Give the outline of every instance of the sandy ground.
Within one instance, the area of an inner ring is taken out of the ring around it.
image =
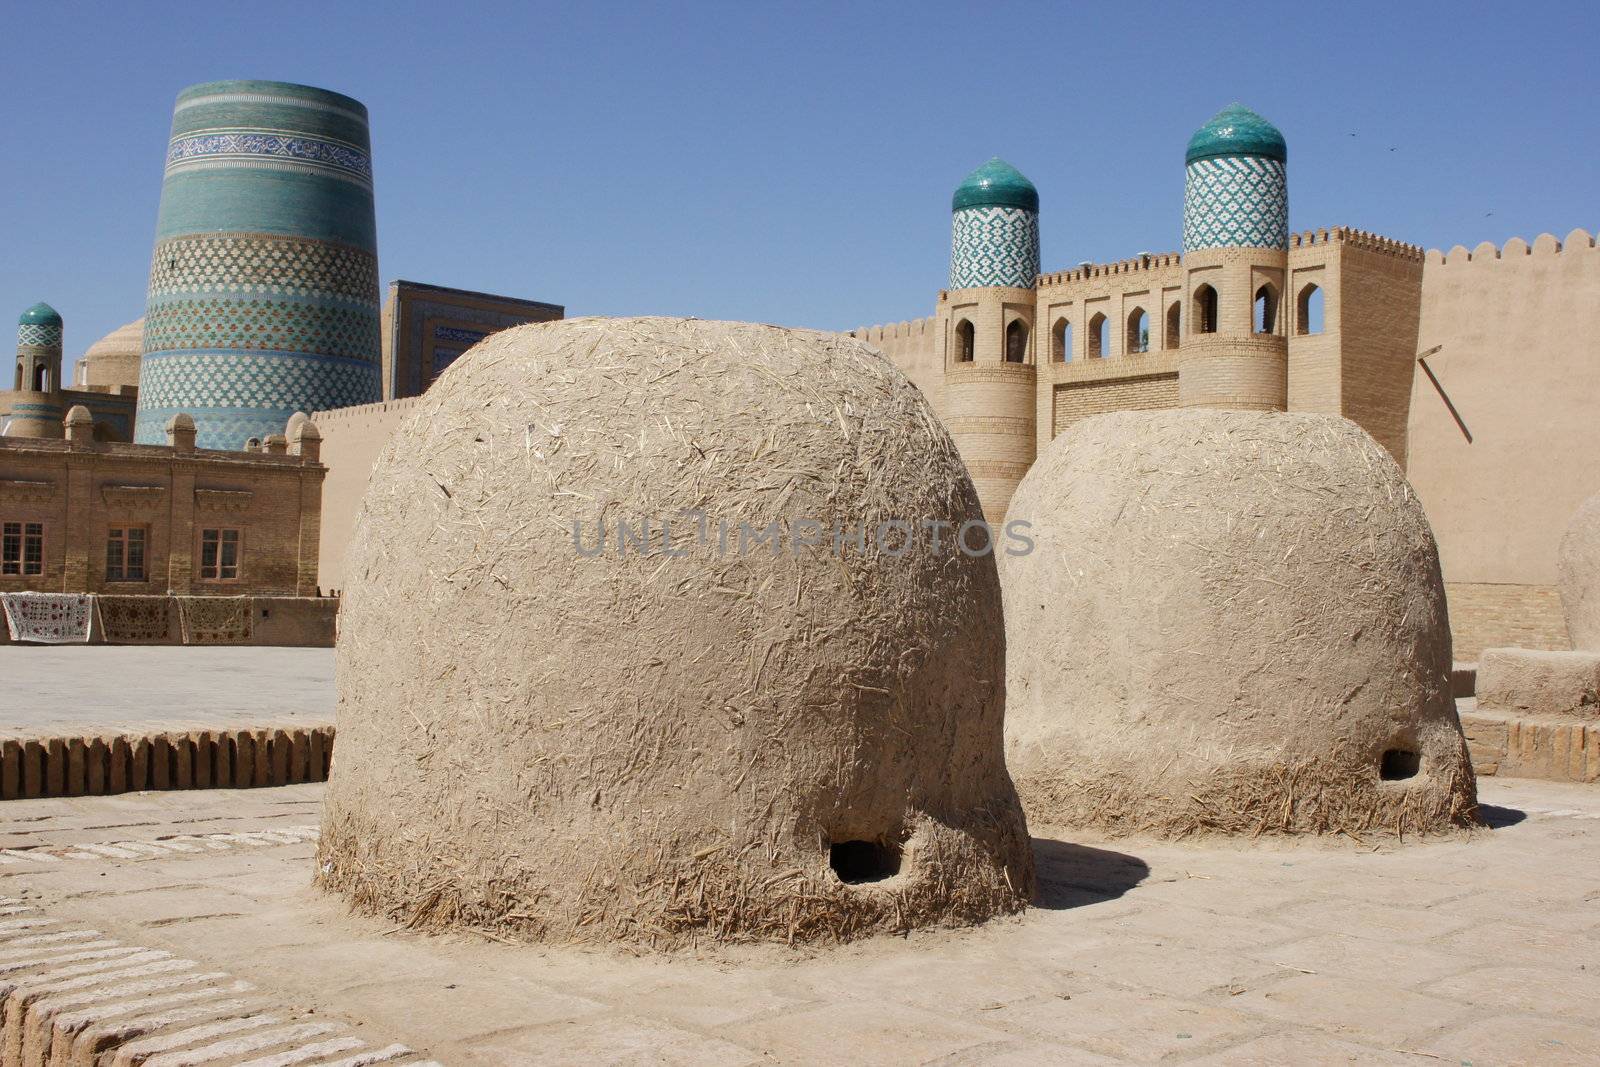
[[[288,1016],[314,1018],[372,1043],[400,1041],[444,1063],[916,1064],[1299,1063],[1593,1064],[1600,1061],[1600,789],[1493,779],[1482,786],[1493,830],[1416,844],[1316,845],[1080,840],[1035,827],[1042,886],[1036,907],[1024,916],[968,930],[934,931],[806,952],[754,947],[656,958],[601,949],[502,945],[468,937],[432,938],[352,915],[309,887],[320,786],[7,802],[0,812],[1,894],[73,928],[88,926],[132,944],[170,951],[255,984]],[[206,846],[175,854],[160,845],[179,834]]]
[[[31,736],[83,731],[92,726],[113,725],[126,729],[131,724],[167,720],[218,725],[298,718],[331,722],[335,705],[332,648],[135,646],[61,646],[5,645],[0,646],[0,677],[5,680],[4,698],[0,702],[0,735]]]

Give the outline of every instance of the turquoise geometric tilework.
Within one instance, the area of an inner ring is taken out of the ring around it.
[[[1186,165],[1184,251],[1211,248],[1246,247],[1286,249],[1288,245],[1288,202],[1285,163],[1256,155],[1202,159]]]
[[[1014,207],[993,206],[962,209],[953,213],[952,250],[949,288],[953,289],[998,286],[1032,288],[1039,272],[1040,248],[1038,216],[1036,212]]]
[[[144,331],[145,352],[152,354],[191,349],[229,349],[306,352],[368,361],[381,342],[377,307],[352,308],[332,306],[301,300],[268,300],[215,297],[148,302]]]
[[[19,325],[17,342],[18,346],[61,347],[63,343],[63,326],[59,324],[48,324],[44,325],[24,323]]]
[[[142,361],[136,439],[138,443],[165,443],[164,425],[171,415],[183,410],[194,417],[202,439],[219,442],[202,447],[235,448],[250,437],[284,432],[284,421],[297,410],[314,411],[366,403],[380,391],[380,371],[375,362],[292,352],[244,352],[235,350],[147,353]],[[249,431],[235,437],[240,427]]]
[[[260,234],[222,233],[191,235],[158,242],[152,258],[149,292],[150,299],[205,292],[244,295],[313,296],[360,307],[375,306],[378,283],[377,258],[372,253],[337,242]]]

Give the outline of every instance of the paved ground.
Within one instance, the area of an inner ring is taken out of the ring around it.
[[[45,646],[0,644],[0,679],[4,679],[5,695],[0,707],[0,735],[37,736],[166,720],[221,726],[301,717],[319,721],[331,721],[334,705],[332,648],[136,646]]]
[[[625,1063],[1102,1064],[1600,1064],[1600,789],[1507,779],[1482,785],[1496,828],[1468,837],[1404,846],[1179,845],[1134,839],[1070,842],[1036,827],[1043,886],[1036,909],[974,930],[932,932],[801,954],[767,949],[661,959],[600,950],[550,949],[428,937],[350,916],[308,887],[320,786],[7,802],[0,813],[1,894],[60,922],[183,956],[255,985],[291,1018],[316,1018],[349,1041],[402,1042],[447,1064]]]

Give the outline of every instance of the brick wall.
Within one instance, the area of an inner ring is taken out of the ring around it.
[[[1509,585],[1445,582],[1454,646],[1454,660],[1473,662],[1485,647],[1521,647],[1535,649],[1566,650],[1571,648],[1557,590],[1554,586]]]
[[[1057,383],[1054,388],[1053,417],[1054,434],[1058,435],[1079,420],[1092,415],[1119,411],[1164,409],[1177,406],[1177,372],[1166,372],[1107,380]]]

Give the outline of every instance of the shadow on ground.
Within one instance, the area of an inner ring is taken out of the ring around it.
[[[1035,906],[1052,910],[1062,910],[1115,899],[1141,882],[1149,873],[1149,865],[1136,857],[1112,851],[1043,838],[1033,838],[1032,842],[1036,860],[1038,887],[1034,902]]]
[[[1517,809],[1485,804],[1479,804],[1478,813],[1485,826],[1491,829],[1500,829],[1515,825],[1525,820],[1527,816],[1524,811]]]

